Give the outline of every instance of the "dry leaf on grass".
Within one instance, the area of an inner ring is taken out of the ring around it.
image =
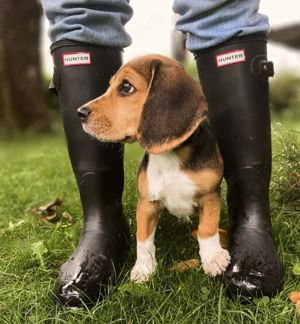
[[[225,229],[219,228],[218,229],[218,230],[220,238],[220,242],[223,248],[227,246],[228,242],[227,237],[227,231]],[[192,231],[192,237],[195,239],[197,239],[197,231],[196,229]]]
[[[72,224],[73,220],[72,216],[67,212],[63,212],[62,216],[57,210],[57,206],[61,206],[63,202],[63,200],[59,198],[54,199],[56,200],[51,201],[45,205],[43,206],[36,207],[32,209],[32,213],[39,217],[39,221],[46,224],[49,223],[57,223],[61,218],[65,219],[68,224]]]
[[[51,209],[52,211],[54,207],[62,205],[63,201],[62,199],[58,198],[54,199],[56,200],[51,201],[48,203],[46,205],[33,208],[32,211],[34,213],[44,213],[51,212]]]
[[[295,305],[297,313],[300,315],[300,292],[294,291],[295,292],[291,292],[288,296],[289,300]]]
[[[295,292],[291,292],[288,296],[289,300],[294,304],[298,304],[296,303],[300,302],[300,292],[294,291]]]
[[[300,276],[300,263],[298,262],[293,265],[293,269],[292,270],[294,275],[296,276]]]
[[[49,222],[53,223],[58,221],[59,219],[58,215],[56,211],[51,211],[54,213],[51,215],[38,215],[40,216],[39,220],[44,223],[49,223]]]
[[[66,212],[63,212],[62,216],[65,220],[66,218],[67,223],[72,224],[73,222],[73,218],[71,214],[65,211]]]
[[[198,267],[199,265],[199,261],[195,259],[191,259],[189,260],[183,261],[174,266],[167,270],[172,271],[178,271],[182,272],[186,271],[190,269],[194,269]]]

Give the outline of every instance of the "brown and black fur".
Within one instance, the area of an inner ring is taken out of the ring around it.
[[[89,116],[83,120],[83,127],[85,131],[102,141],[125,142],[138,141],[145,151],[138,173],[138,188],[140,196],[137,208],[137,238],[139,242],[146,241],[157,225],[160,202],[151,200],[149,194],[148,171],[149,155],[158,155],[167,152],[174,152],[180,160],[180,171],[197,186],[197,193],[194,198],[199,214],[198,238],[205,239],[215,235],[218,230],[220,207],[220,186],[223,176],[223,164],[217,143],[207,118],[207,104],[199,83],[191,78],[178,63],[168,58],[158,55],[149,55],[131,61],[122,67],[111,79],[110,86],[105,94],[86,104],[84,108],[89,110]],[[133,87],[124,91],[124,82]]]

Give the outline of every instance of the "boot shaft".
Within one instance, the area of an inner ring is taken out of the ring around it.
[[[92,219],[93,226],[101,227],[100,223],[107,222],[109,217],[104,218],[99,214],[116,215],[121,213],[121,200],[124,180],[123,169],[123,145],[114,143],[103,143],[92,138],[83,131],[81,121],[76,110],[87,102],[103,94],[109,85],[109,81],[122,64],[122,57],[120,48],[115,48],[86,44],[67,40],[54,43],[51,48],[54,64],[54,73],[52,86],[58,94],[69,155],[79,190],[87,227]]]
[[[270,178],[271,160],[271,137],[269,103],[268,86],[268,77],[274,73],[272,63],[267,61],[266,44],[266,37],[261,34],[248,37],[238,37],[208,50],[201,51],[195,54],[204,92],[208,102],[208,109],[209,117],[217,137],[225,164],[225,177],[229,178],[231,174],[240,168],[247,166],[257,166],[264,171],[266,177]]]

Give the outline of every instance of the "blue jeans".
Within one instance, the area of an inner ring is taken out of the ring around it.
[[[177,29],[187,34],[186,48],[192,51],[208,48],[221,43],[235,36],[242,36],[255,33],[262,33],[267,34],[270,28],[267,16],[258,13],[259,5],[260,0],[174,0],[173,10],[181,16],[176,25]]]
[[[42,0],[43,9],[50,23],[49,34],[51,41],[54,42],[61,40],[73,40],[92,44],[119,47],[128,47],[131,43],[131,38],[125,31],[124,26],[132,16],[133,12],[129,4],[129,0]]]
[[[120,47],[125,47],[131,45],[131,38],[126,32],[124,26],[132,16],[133,12],[129,4],[129,0],[42,0],[43,7],[50,23],[49,34],[52,42],[65,39],[73,40],[100,45]],[[267,34],[269,30],[269,23],[267,17],[258,13],[259,0],[174,0],[173,10],[181,16],[176,25],[177,29],[187,34],[187,39],[186,46],[189,50],[193,51],[210,47],[221,43],[234,36],[251,34],[260,32]]]

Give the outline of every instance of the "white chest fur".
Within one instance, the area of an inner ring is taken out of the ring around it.
[[[180,169],[181,163],[177,155],[172,151],[156,155],[152,154],[149,154],[149,160],[147,170],[148,188],[150,200],[160,201],[163,207],[167,208],[170,213],[180,218],[185,218],[192,215],[197,204],[195,200],[195,195],[198,189],[195,183],[185,174]]]

